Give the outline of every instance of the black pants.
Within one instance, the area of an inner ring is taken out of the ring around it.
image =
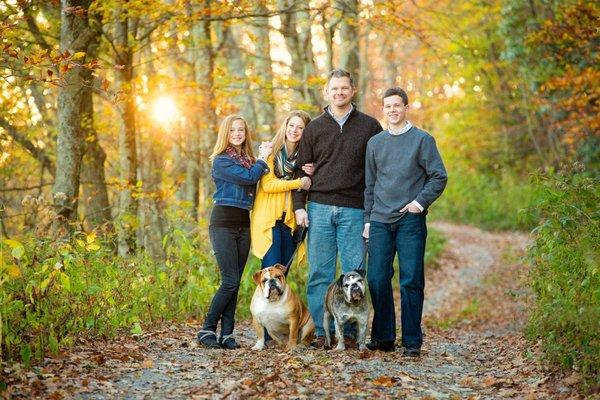
[[[233,333],[235,312],[241,277],[248,257],[250,246],[250,227],[231,228],[210,226],[209,231],[210,240],[221,274],[221,284],[214,296],[204,323],[203,330],[216,331],[219,320],[221,321],[221,336],[229,335]]]

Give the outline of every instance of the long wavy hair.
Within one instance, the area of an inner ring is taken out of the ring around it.
[[[208,158],[212,162],[217,155],[223,154],[229,145],[229,132],[234,121],[239,120],[243,121],[245,129],[245,139],[242,145],[242,153],[250,158],[254,162],[255,159],[253,154],[252,143],[252,135],[247,122],[241,115],[233,114],[224,118],[220,125],[216,142],[212,153]]]
[[[273,143],[273,148],[272,155],[276,155],[281,150],[285,143],[286,135],[286,130],[290,120],[294,117],[298,117],[302,119],[306,127],[311,120],[309,114],[304,111],[300,110],[292,110],[285,119],[281,125],[277,132],[272,139]]]

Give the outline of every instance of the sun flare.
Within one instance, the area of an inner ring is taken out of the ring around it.
[[[178,114],[177,106],[175,102],[171,97],[167,96],[163,96],[158,98],[153,102],[152,107],[152,117],[154,120],[162,125],[167,125],[174,122],[177,118]]]

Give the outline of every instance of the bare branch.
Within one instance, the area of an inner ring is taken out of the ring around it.
[[[0,117],[0,127],[4,128],[8,135],[25,149],[37,160],[41,163],[44,168],[49,171],[52,176],[56,175],[55,174],[55,166],[53,162],[44,150],[39,148],[28,139],[25,135],[20,132],[5,119],[2,117]]]

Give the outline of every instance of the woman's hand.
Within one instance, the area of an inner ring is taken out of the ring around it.
[[[302,169],[307,175],[312,176],[314,172],[314,164],[312,163],[308,163],[306,164],[305,164],[301,167]]]
[[[312,183],[310,178],[305,176],[305,177],[300,178],[301,184],[301,189],[307,191],[308,191]]]
[[[265,142],[261,142],[261,144],[259,147],[259,153],[258,158],[264,161],[268,158],[272,151],[272,144],[269,140]]]

